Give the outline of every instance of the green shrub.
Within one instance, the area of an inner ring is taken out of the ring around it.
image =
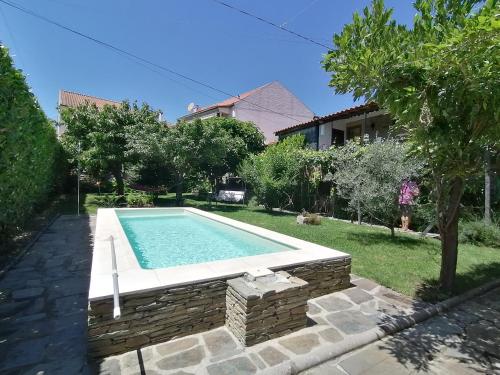
[[[256,196],[252,196],[248,201],[247,205],[251,208],[255,208],[259,207],[259,203],[257,198]]]
[[[147,194],[136,194],[132,193],[126,195],[126,201],[128,206],[131,207],[151,207],[153,204],[153,198],[151,195]]]
[[[320,225],[321,223],[321,216],[315,213],[311,213],[303,211],[301,215],[304,217],[304,224],[315,225]]]
[[[263,204],[266,209],[279,208],[296,209],[309,208],[314,201],[307,198],[317,195],[319,185],[327,169],[322,167],[331,165],[330,158],[331,154],[324,152],[314,151],[304,147],[305,139],[303,135],[294,135],[266,148],[262,153],[250,156],[241,163],[238,170],[238,174],[250,187],[259,204]]]
[[[28,86],[21,71],[15,68],[7,50],[4,46],[0,45],[0,237],[5,239],[9,235],[17,228],[23,225],[35,209],[45,203],[55,184],[56,169],[55,158],[58,146],[54,128],[46,117]]]
[[[119,201],[124,198],[123,197],[115,194],[103,194],[95,197],[95,204],[99,207],[105,207],[107,208],[116,207],[119,205]]]
[[[482,245],[492,247],[500,248],[500,226],[493,224],[488,225],[481,221],[468,221],[466,222],[461,222],[459,226],[459,242],[464,243],[469,243],[477,245]]]
[[[192,190],[195,195],[201,197],[206,197],[212,190],[212,186],[207,178],[198,178],[194,184]]]

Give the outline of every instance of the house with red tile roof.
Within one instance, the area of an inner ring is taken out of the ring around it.
[[[98,109],[102,109],[106,105],[117,106],[122,103],[119,101],[111,100],[83,94],[64,90],[60,90],[58,98],[58,108],[62,108],[67,107],[75,108],[81,105],[90,104],[94,104]],[[65,125],[58,121],[56,125],[56,131],[58,138],[64,133],[65,129]]]
[[[295,134],[304,134],[309,147],[318,150],[326,149],[333,145],[339,146],[343,145],[349,140],[358,138],[364,141],[372,141],[379,138],[384,138],[388,136],[389,132],[389,127],[393,124],[393,120],[388,113],[380,109],[376,103],[371,102],[365,104],[344,109],[340,111],[321,117],[316,117],[312,120],[296,124],[292,126],[280,129],[274,133],[280,140]]]
[[[80,105],[89,104],[94,104],[100,109],[106,105],[110,105],[114,106],[116,105],[120,105],[121,102],[97,97],[68,91],[64,90],[60,90],[59,93],[58,106],[63,107],[72,107],[74,108]]]
[[[178,119],[178,121],[192,121],[196,119],[204,119],[212,117],[233,117],[239,120],[252,122],[263,132],[267,144],[274,142],[277,138],[274,133],[278,130],[289,127],[295,124],[312,120],[315,115],[303,102],[278,81],[274,81],[260,87],[211,105],[200,108],[195,106],[190,113]]]

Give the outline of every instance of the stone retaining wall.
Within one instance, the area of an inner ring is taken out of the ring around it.
[[[120,297],[121,309],[121,318],[115,321],[112,316],[113,306],[112,298],[96,301],[90,301],[89,306],[88,346],[89,356],[100,357],[121,353],[175,338],[205,331],[224,325],[225,319],[225,297],[227,285],[225,279],[191,285],[134,294]]]
[[[121,318],[115,321],[112,316],[113,308],[113,298],[89,302],[88,337],[89,356],[102,357],[137,349],[141,347],[209,330],[225,324],[227,279],[213,281],[184,286],[137,293],[120,297],[121,309]],[[281,269],[308,282],[307,290],[308,298],[313,298],[349,287],[350,258],[287,267]]]
[[[307,288],[309,296],[309,298],[314,298],[348,288],[350,284],[351,258],[347,256],[347,258],[325,261],[320,261],[297,266],[292,266],[280,269],[287,272],[291,275],[304,280],[309,284]]]
[[[306,327],[307,321],[306,313],[308,296],[307,289],[308,283],[283,271],[279,272],[255,278],[247,274],[245,276],[229,280],[226,295],[226,326],[244,346],[250,346],[278,337],[288,334]]]

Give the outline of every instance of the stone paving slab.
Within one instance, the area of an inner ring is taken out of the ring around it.
[[[500,328],[495,324],[500,318],[500,287],[481,296],[466,302],[441,315],[436,316],[420,324],[362,348],[303,372],[302,375],[317,375],[342,373],[351,375],[364,374],[457,374],[461,375],[476,374],[500,374]]]
[[[412,304],[408,302],[408,298],[380,286],[372,281],[353,276],[353,287],[346,290],[317,298],[308,301],[308,327],[292,334],[249,347],[245,347],[224,327],[211,331],[174,340],[169,343],[150,346],[137,351],[107,358],[101,363],[94,364],[96,373],[129,374],[140,373],[141,369],[147,374],[152,373],[175,374],[179,369],[178,364],[184,362],[183,372],[198,374],[254,374],[283,366],[292,358],[302,357],[307,358],[312,352],[325,346],[339,343],[377,329],[379,325],[397,316],[414,312]],[[199,345],[204,351],[193,351],[194,345]],[[136,362],[130,362],[130,356],[137,358]]]
[[[95,223],[95,217],[61,216],[43,233],[23,257],[0,281],[0,374],[89,374],[86,358],[87,298],[92,252],[92,234]]]
[[[95,373],[106,374],[236,374],[257,374],[274,370],[281,375],[290,373],[290,359],[308,359],[313,353],[327,345],[341,345],[347,339],[352,339],[378,328],[381,324],[429,305],[408,298],[378,285],[372,281],[353,276],[353,288],[314,299],[309,301],[309,326],[301,331],[250,347],[243,347],[230,331],[223,327],[207,332],[144,348],[138,351],[107,358],[103,362],[95,364]],[[490,373],[500,366],[498,359],[500,343],[496,325],[500,312],[500,288],[432,319],[387,338],[303,372],[308,375],[335,374],[461,374]]]

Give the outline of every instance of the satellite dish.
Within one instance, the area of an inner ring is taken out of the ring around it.
[[[188,104],[187,110],[191,113],[193,113],[197,111],[198,110],[198,106],[194,103],[192,102]]]

